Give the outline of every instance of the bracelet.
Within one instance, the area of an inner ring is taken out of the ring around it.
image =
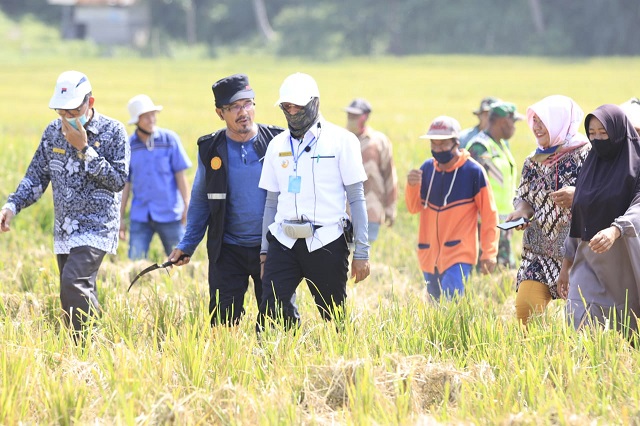
[[[616,228],[618,229],[620,233],[620,238],[623,234],[623,230],[622,226],[614,222],[614,223],[611,224],[611,226]]]

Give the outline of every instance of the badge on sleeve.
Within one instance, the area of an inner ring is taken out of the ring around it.
[[[300,176],[296,176],[290,175],[289,178],[288,192],[296,194],[300,193],[301,183],[301,178]]]
[[[217,156],[212,158],[210,164],[212,169],[214,170],[218,170],[220,169],[222,165],[222,161],[220,157]]]

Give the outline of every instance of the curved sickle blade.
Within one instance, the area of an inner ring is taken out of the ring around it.
[[[190,256],[186,254],[182,254],[176,261],[167,261],[159,265],[157,263],[150,266],[146,268],[136,275],[136,277],[131,281],[130,285],[127,290],[128,293],[132,287],[137,280],[144,275],[148,273],[157,269],[163,268],[167,268],[180,261]]]
[[[163,266],[156,264],[150,266],[146,268],[136,275],[136,277],[131,281],[130,285],[127,290],[128,293],[132,287],[137,280],[144,275],[154,270],[161,268]]]

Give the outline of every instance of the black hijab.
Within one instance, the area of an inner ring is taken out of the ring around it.
[[[587,135],[591,118],[596,117],[603,125],[609,137],[609,142],[615,146],[604,157],[602,152],[592,148],[583,164],[577,180],[572,209],[572,219],[569,237],[580,238],[584,241],[589,241],[597,232],[611,226],[614,220],[626,212],[635,196],[640,190],[637,185],[640,174],[640,143],[638,134],[623,111],[617,105],[607,104],[599,107],[585,118],[585,128]]]

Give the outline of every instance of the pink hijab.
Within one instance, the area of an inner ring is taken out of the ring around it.
[[[529,127],[533,130],[533,118],[534,114],[538,116],[547,129],[549,134],[550,142],[549,147],[545,148],[541,147],[539,143],[535,153],[532,159],[545,164],[554,164],[565,153],[571,151],[589,143],[588,138],[579,132],[584,115],[583,110],[571,98],[561,95],[551,95],[532,105],[527,110],[527,120]]]

